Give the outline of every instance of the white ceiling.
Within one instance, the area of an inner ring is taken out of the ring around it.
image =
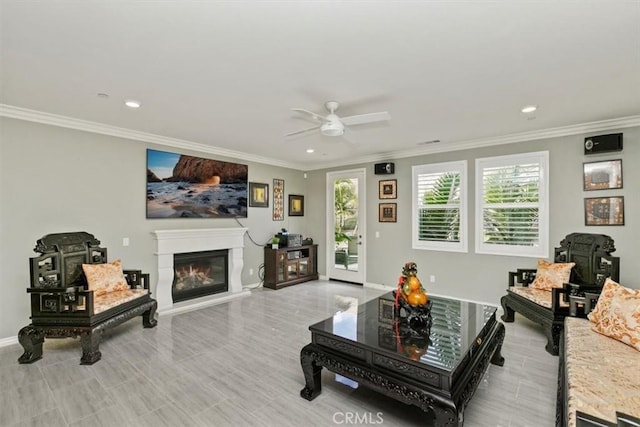
[[[640,118],[640,1],[526,1],[522,0],[464,1],[61,1],[40,2],[0,0],[1,30],[1,98],[4,110],[18,108],[59,115],[137,131],[138,139],[162,142],[185,148],[203,146],[217,153],[247,153],[249,158],[306,169],[452,149],[474,141],[505,141],[523,134],[542,137],[551,129],[629,117]],[[324,114],[324,101],[339,100],[341,116],[388,110],[391,122],[352,127],[357,144],[315,133],[287,139],[284,134],[314,125],[289,109],[298,107]],[[122,104],[128,97],[142,101],[142,109],[130,110]],[[540,106],[530,118],[519,111],[528,103]],[[416,145],[436,138],[442,141],[436,144]]]

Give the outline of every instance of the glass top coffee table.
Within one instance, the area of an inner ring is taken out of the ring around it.
[[[496,321],[496,307],[453,299],[431,296],[431,309],[432,325],[428,334],[420,334],[401,324],[393,317],[393,295],[389,293],[356,307],[352,307],[310,327],[312,342],[301,349],[301,361],[306,386],[299,392],[304,399],[312,400],[321,393],[321,371],[323,367],[402,402],[415,405],[426,411],[433,411],[438,426],[462,426],[464,409],[471,398],[490,363],[502,366],[504,362],[501,349],[505,334],[504,325]]]

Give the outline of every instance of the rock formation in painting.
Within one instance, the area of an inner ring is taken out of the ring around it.
[[[173,169],[173,176],[166,181],[175,182],[184,182],[206,184],[229,184],[246,182],[248,174],[246,165],[219,161],[182,155]]]
[[[161,182],[163,181],[154,174],[151,170],[147,169],[147,182]]]

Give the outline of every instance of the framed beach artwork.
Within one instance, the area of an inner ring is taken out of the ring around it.
[[[228,218],[247,217],[247,199],[248,169],[247,165],[202,158],[175,153],[147,149],[147,218]]]

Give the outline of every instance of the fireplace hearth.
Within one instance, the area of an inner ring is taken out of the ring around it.
[[[172,286],[172,298],[174,303],[200,297],[228,291],[228,250],[215,250],[211,251],[204,251],[174,254],[174,280]]]

